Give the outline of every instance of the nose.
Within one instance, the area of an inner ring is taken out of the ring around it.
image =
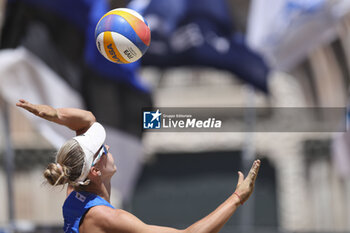
[[[107,154],[111,153],[109,152],[110,148],[111,147],[105,144],[105,147],[107,151]]]

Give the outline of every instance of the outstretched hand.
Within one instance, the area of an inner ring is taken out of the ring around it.
[[[57,110],[50,106],[46,105],[42,105],[32,104],[25,100],[21,99],[20,99],[18,103],[16,103],[16,106],[20,107],[27,110],[35,115],[45,119],[48,120],[53,121],[51,120],[57,119],[58,115],[57,114]]]
[[[259,161],[261,160],[255,160],[246,178],[245,179],[243,173],[239,171],[238,174],[239,176],[238,181],[235,192],[239,197],[241,200],[242,205],[248,198],[249,198],[253,191],[255,183],[255,181],[257,177],[261,162]]]

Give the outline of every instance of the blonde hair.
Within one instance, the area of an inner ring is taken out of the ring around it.
[[[55,186],[59,185],[63,185],[67,183],[74,186],[80,186],[75,181],[80,175],[83,168],[84,162],[84,153],[82,149],[76,140],[72,139],[64,144],[57,153],[56,158],[56,163],[50,163],[46,169],[43,174],[49,184]]]

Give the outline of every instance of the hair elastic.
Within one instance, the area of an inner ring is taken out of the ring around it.
[[[63,172],[63,168],[62,167],[59,163],[56,163],[56,165],[61,172]]]

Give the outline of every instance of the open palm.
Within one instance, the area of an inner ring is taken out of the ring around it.
[[[16,103],[16,106],[23,108],[37,116],[41,117],[47,120],[51,120],[57,118],[57,110],[50,106],[46,105],[40,105],[32,104],[25,100],[21,99],[20,99],[18,103]]]
[[[238,181],[235,192],[236,193],[240,196],[241,200],[242,204],[243,203],[249,198],[253,191],[255,183],[256,177],[257,177],[261,162],[259,161],[261,160],[255,160],[246,178],[244,180],[244,176],[242,172],[238,172],[239,176]]]

